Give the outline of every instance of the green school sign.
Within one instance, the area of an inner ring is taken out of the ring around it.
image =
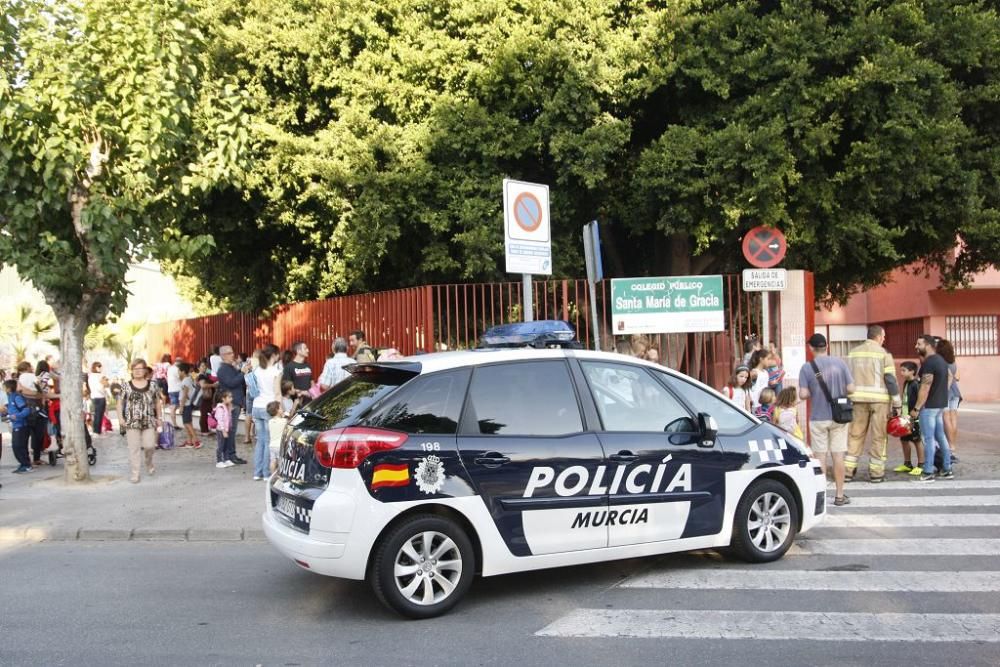
[[[725,329],[723,286],[722,276],[718,275],[703,276],[686,276],[613,279],[611,287],[612,305],[612,325],[614,334],[667,333],[721,331]]]

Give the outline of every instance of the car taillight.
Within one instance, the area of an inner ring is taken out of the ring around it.
[[[322,466],[328,468],[356,468],[372,453],[394,449],[403,445],[408,438],[407,434],[388,430],[364,427],[348,427],[328,430],[320,434],[315,441],[314,454],[316,461]]]

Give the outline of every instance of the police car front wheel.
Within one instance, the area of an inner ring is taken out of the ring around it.
[[[415,618],[428,618],[442,614],[455,605],[468,589],[475,570],[475,559],[472,544],[462,527],[446,517],[424,515],[407,520],[385,535],[377,545],[370,574],[370,581],[377,596],[386,606],[403,615]]]
[[[751,562],[768,562],[780,559],[790,547],[797,531],[798,521],[798,508],[790,491],[784,484],[772,479],[761,479],[751,484],[738,505],[731,547],[737,556]]]

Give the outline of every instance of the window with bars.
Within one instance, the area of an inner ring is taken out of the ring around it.
[[[946,316],[946,337],[953,345],[956,355],[961,356],[987,356],[1000,354],[1000,315],[961,315],[961,316]]]
[[[913,318],[893,321],[881,323],[885,331],[886,338],[884,344],[885,349],[891,353],[895,359],[904,359],[916,357],[915,344],[918,337],[923,333],[924,321],[920,318]]]

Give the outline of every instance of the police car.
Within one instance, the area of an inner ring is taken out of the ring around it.
[[[422,355],[398,361],[354,364],[351,375],[298,413],[283,432],[278,469],[268,483],[263,526],[270,543],[304,569],[325,575],[369,581],[380,601],[404,616],[420,618],[444,614],[465,594],[475,573],[484,576],[697,549],[728,547],[742,559],[761,563],[781,558],[797,534],[817,524],[825,513],[825,478],[800,441],[742,411],[708,387],[670,369],[621,355],[579,349],[567,324],[536,323],[489,332],[483,349]]]

